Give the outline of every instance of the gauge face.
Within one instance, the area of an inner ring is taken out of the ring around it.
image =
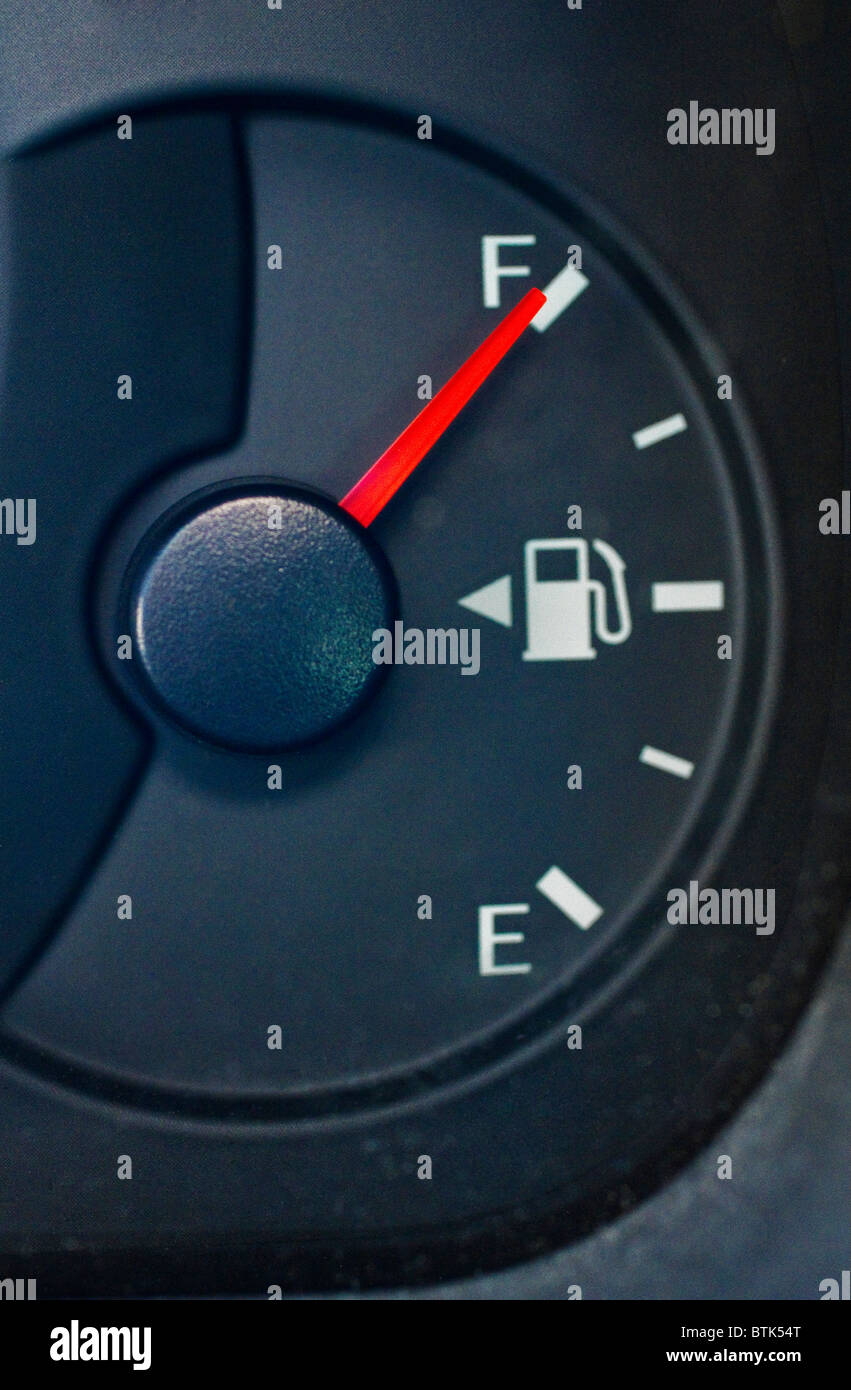
[[[20,1043],[132,1088],[137,1099],[168,1092],[230,1107],[256,1098],[305,1115],[393,1100],[481,1072],[548,1030],[575,1024],[639,949],[659,935],[666,889],[697,879],[710,838],[723,826],[759,707],[742,674],[763,640],[769,596],[758,568],[748,465],[715,431],[710,404],[723,391],[679,330],[662,326],[657,297],[607,233],[511,172],[376,124],[263,114],[245,118],[245,151],[254,199],[254,317],[245,429],[233,450],[166,471],[126,502],[101,547],[95,591],[100,659],[151,732],[150,759],[108,847],[47,949],[7,1003],[3,1022]],[[366,529],[345,508],[352,487],[534,286],[547,302]],[[350,697],[326,685],[341,668],[338,630],[344,608],[359,664]],[[295,555],[311,551],[315,518],[323,536],[311,580]],[[132,900],[132,929],[116,930],[116,904]],[[136,661],[119,662],[125,634]]]

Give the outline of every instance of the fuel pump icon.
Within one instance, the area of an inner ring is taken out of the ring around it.
[[[524,548],[527,644],[523,660],[590,660],[598,654],[592,643],[592,634],[604,644],[623,643],[633,630],[624,575],[626,566],[619,554],[604,541],[594,540],[591,546],[609,570],[618,625],[611,629],[608,624],[608,600],[606,584],[590,576],[589,545],[585,538],[529,540]]]

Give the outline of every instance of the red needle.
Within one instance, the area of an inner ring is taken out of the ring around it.
[[[546,296],[538,289],[531,289],[507,315],[346,495],[339,505],[363,525],[368,526],[440,437],[524,331],[546,300]]]

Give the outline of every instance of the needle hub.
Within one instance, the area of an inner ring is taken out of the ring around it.
[[[395,581],[377,544],[333,503],[304,489],[244,486],[175,508],[145,538],[131,562],[122,608],[133,637],[134,665],[149,701],[187,732],[236,750],[257,752],[295,747],[327,735],[350,718],[376,690],[386,669],[373,661],[372,631],[392,624],[396,611]]]

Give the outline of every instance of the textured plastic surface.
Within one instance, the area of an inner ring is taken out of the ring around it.
[[[424,95],[436,116],[548,168],[557,181],[577,179],[596,192],[673,273],[721,341],[762,431],[780,493],[795,581],[789,702],[759,806],[777,835],[782,799],[805,800],[823,727],[819,699],[828,679],[815,660],[836,637],[835,608],[824,614],[825,595],[835,592],[836,568],[791,533],[827,487],[837,485],[833,343],[822,327],[830,297],[819,223],[818,190],[807,186],[807,131],[797,115],[783,38],[770,5],[684,7],[666,28],[650,0],[614,0],[566,30],[560,7],[546,8],[538,44],[530,35],[527,8],[501,2],[461,23],[457,6],[448,2],[411,16],[387,83],[387,46],[377,42],[374,19],[342,4],[293,3],[282,15],[222,0],[182,6],[166,18],[142,4],[112,15],[84,0],[47,30],[27,0],[6,4],[13,41],[2,46],[2,139],[8,144],[133,93],[161,98],[183,84],[330,88],[420,111]],[[202,1133],[188,1125],[157,1126],[107,1105],[88,1110],[60,1087],[51,1094],[12,1069],[4,1072],[4,1149],[11,1181],[4,1221],[10,1247],[21,1230],[52,1252],[84,1237],[99,1253],[88,1258],[89,1288],[178,1286],[255,1288],[291,1268],[293,1250],[279,1235],[293,1215],[309,1220],[312,1197],[333,1189],[352,1228],[366,1227],[378,1191],[413,1230],[440,1216],[436,1191],[412,1193],[406,1161],[434,1136],[427,1125],[400,1120],[352,1142],[323,1145],[303,1132],[290,1149],[277,1134]],[[842,1172],[822,1138],[843,1133],[839,1105],[801,1110],[786,1070],[769,1098],[773,1115],[790,1117],[772,1132],[769,1148],[751,1147],[755,1179],[750,1243],[728,1240],[739,1211],[709,1223],[695,1169],[644,1210],[650,1230],[636,1257],[650,1262],[708,1221],[691,1249],[708,1274],[678,1274],[674,1259],[643,1295],[729,1293],[732,1267],[742,1258],[736,1291],[810,1297],[813,1284],[795,1268],[798,1242],[819,1238],[825,1259],[842,1257],[830,1234]],[[784,141],[775,160],[741,159],[732,167],[719,150],[689,161],[655,137],[666,108],[694,92],[740,102],[758,69],[764,100],[777,102]],[[819,872],[842,845],[842,783],[820,790],[832,827],[810,855],[810,876],[800,887],[796,968],[813,943],[818,921],[837,912],[835,899],[825,908]],[[527,1170],[532,1134],[519,1130],[511,1095],[473,1131],[488,1168]],[[111,1185],[98,1179],[130,1137],[144,1146],[149,1183],[138,1185],[132,1219]],[[482,1242],[445,1224],[445,1258],[388,1261],[413,1279],[484,1258]],[[437,1136],[459,1187],[477,1182],[470,1133],[452,1130],[444,1114]],[[499,87],[479,80],[483,65],[507,49],[519,55],[535,80]],[[790,1193],[804,1219],[781,1226],[793,1248],[770,1246],[759,1226],[772,1226]],[[841,1076],[840,1031],[811,1037],[835,1088]],[[209,1247],[235,1229],[250,1247],[237,1270],[232,1249],[216,1264]],[[508,1296],[543,1290],[533,1266],[526,1279],[516,1266],[503,1277]],[[791,1182],[776,1187],[766,1182],[787,1142],[792,1152]],[[106,1251],[139,1242],[147,1222],[145,1255],[113,1262]],[[816,725],[799,745],[801,698],[814,704]],[[627,1277],[596,1282],[603,1296],[641,1288]],[[817,1066],[804,1072],[806,1086],[833,1096]],[[787,1013],[800,1006],[803,988],[789,971]],[[752,1079],[760,1063],[747,1048],[739,1059],[741,1075]],[[254,1203],[260,1187],[275,1195],[260,1223]],[[73,1277],[74,1255],[53,1263],[59,1281]],[[27,1179],[35,1131],[40,1134],[38,1173]],[[599,1261],[613,1248],[610,1228],[595,1245]],[[830,466],[826,476],[816,472],[814,440]],[[555,1297],[568,1260],[547,1285]],[[747,866],[753,837],[743,845],[738,867]],[[516,1259],[524,1247],[513,1241],[503,1257]],[[612,1187],[612,1204],[635,1198]],[[804,308],[821,330],[806,332]],[[806,1276],[835,1272],[811,1263]],[[336,1276],[313,1268],[315,1283]],[[505,1213],[504,1231],[519,1214]]]
[[[3,641],[0,656],[0,727],[3,745],[3,798],[0,807],[0,987],[30,953],[77,882],[116,815],[143,754],[144,742],[129,713],[121,711],[95,662],[87,616],[89,565],[115,506],[139,481],[183,454],[224,444],[239,426],[245,305],[241,228],[244,213],[232,126],[227,117],[203,115],[137,121],[130,157],[114,126],[0,166],[8,238],[0,250],[0,272],[7,309],[5,371],[0,386],[0,467],[3,495],[36,499],[37,539],[31,546],[0,545],[0,589],[3,595]],[[118,399],[119,377],[132,380],[132,399]]]

